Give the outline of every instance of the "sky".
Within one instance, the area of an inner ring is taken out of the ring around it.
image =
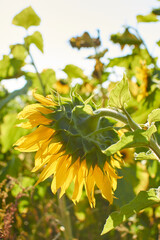
[[[150,51],[153,55],[157,54],[159,50],[155,45],[155,41],[160,40],[159,30],[157,32],[157,25],[160,26],[160,23],[137,24],[136,15],[140,14],[144,15],[149,14],[152,8],[160,7],[160,3],[156,0],[101,0],[97,1],[93,0],[44,0],[0,0],[1,5],[0,16],[0,27],[1,31],[0,44],[0,60],[4,54],[9,54],[9,45],[22,42],[23,38],[26,36],[26,32],[23,28],[11,25],[13,17],[23,9],[31,5],[41,19],[41,23],[39,27],[29,29],[29,33],[32,33],[36,30],[41,32],[44,40],[44,54],[34,47],[30,48],[39,71],[48,68],[55,70],[58,78],[63,78],[65,75],[62,70],[67,64],[73,64],[82,68],[85,74],[90,74],[93,68],[94,62],[86,59],[89,55],[93,54],[93,50],[89,49],[88,50],[84,49],[79,51],[76,49],[72,49],[69,43],[69,39],[74,36],[81,35],[84,31],[88,31],[91,36],[97,36],[97,29],[100,29],[100,31],[103,48],[108,48],[109,50],[106,57],[114,57],[126,54],[128,50],[126,49],[122,52],[118,45],[113,45],[109,40],[111,34],[123,31],[123,25],[129,25],[138,28]],[[3,82],[11,92],[15,89],[20,88],[24,85],[24,80],[20,79],[19,81],[15,80],[11,81],[5,80]]]

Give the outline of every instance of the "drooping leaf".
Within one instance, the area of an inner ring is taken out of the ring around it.
[[[128,81],[125,75],[124,75],[122,80],[118,83],[117,84],[114,89],[111,90],[109,97],[108,105],[111,107],[122,109],[130,99],[130,94],[128,85]]]
[[[130,217],[136,213],[140,212],[139,211],[144,209],[157,203],[160,203],[160,190],[159,188],[157,189],[153,188],[147,191],[142,191],[129,203],[121,208],[120,211],[113,212],[107,219],[102,232],[101,235],[105,234],[113,229],[120,224],[124,222]]]
[[[153,123],[154,122],[160,121],[160,109],[154,109],[148,116],[148,120],[149,124]]]
[[[124,133],[124,134],[118,142],[114,144],[110,147],[105,150],[104,153],[108,156],[109,156],[125,148],[140,147],[147,147],[149,143],[151,137],[153,133],[155,133],[157,129],[156,129],[155,125],[153,125],[147,130],[140,129],[133,131],[135,132],[128,132]]]
[[[99,30],[98,32],[98,37],[96,38],[92,38],[89,34],[88,32],[85,32],[81,35],[83,36],[79,36],[73,37],[70,39],[70,43],[73,48],[78,48],[76,49],[84,48],[97,47],[101,45],[101,42],[99,36]]]
[[[85,76],[82,69],[74,65],[70,64],[68,66],[67,64],[63,70],[68,76],[70,78],[81,78],[83,79],[87,77]]]
[[[30,35],[25,38],[24,37],[26,47],[29,48],[30,45],[33,44],[43,53],[43,41],[42,34],[38,31],[35,32],[31,35]]]
[[[157,22],[158,20],[156,15],[152,13],[149,14],[144,16],[142,15],[137,15],[137,22]]]
[[[28,54],[27,50],[25,48],[22,44],[15,44],[17,45],[12,45],[10,46],[11,50],[11,52],[14,58],[24,61]]]
[[[12,24],[23,27],[26,29],[27,29],[31,26],[37,26],[39,25],[41,20],[40,19],[39,17],[35,12],[31,6],[29,7],[28,7],[23,10],[13,18],[12,23]]]
[[[130,32],[128,28],[126,28],[123,34],[118,33],[116,34],[112,34],[111,37],[111,41],[113,41],[113,43],[117,43],[120,44],[121,48],[122,49],[123,49],[125,45],[129,45],[130,47],[130,45],[139,46],[142,42],[138,37]]]

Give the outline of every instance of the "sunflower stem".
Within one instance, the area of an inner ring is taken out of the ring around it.
[[[60,208],[61,220],[63,225],[65,229],[64,232],[64,236],[65,240],[73,240],[72,231],[71,223],[70,214],[66,207],[65,195],[64,197],[63,195],[60,199],[58,196],[59,210]]]
[[[141,129],[141,127],[135,122],[134,121],[129,114],[124,108],[123,111],[125,114],[125,115],[118,111],[112,109],[102,108],[95,111],[94,110],[94,114],[98,115],[100,117],[104,116],[113,118],[114,119],[122,122],[129,125],[133,131],[139,129]],[[158,158],[160,161],[160,147],[153,138],[152,136],[151,138],[148,147],[151,149]],[[145,145],[144,147],[146,147]]]

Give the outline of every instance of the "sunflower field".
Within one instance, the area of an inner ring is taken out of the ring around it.
[[[24,9],[13,17],[12,24],[27,30],[27,35],[17,43],[13,43],[9,48],[9,54],[1,56],[0,65],[0,81],[21,78],[25,79],[25,85],[20,89],[9,92],[3,83],[0,83],[0,220],[0,239],[7,240],[120,240],[160,240],[160,57],[152,54],[138,29],[127,25],[123,27],[123,32],[111,34],[110,41],[121,48],[122,55],[111,59],[107,56],[109,49],[103,48],[99,29],[95,38],[88,31],[79,36],[73,36],[69,41],[70,47],[76,49],[76,54],[86,48],[94,50],[92,55],[86,56],[94,65],[92,72],[88,77],[81,68],[72,64],[67,64],[63,70],[67,77],[63,79],[57,78],[54,70],[50,68],[38,72],[37,62],[32,53],[31,46],[36,48],[43,54],[43,38],[38,29],[41,21],[35,10],[31,6]],[[137,24],[147,24],[160,21],[160,8],[156,8],[146,15],[137,15]],[[118,69],[123,70],[124,74],[121,81],[112,81],[112,77],[118,78]],[[33,26],[38,30],[30,34],[28,29]],[[122,50],[127,47],[131,53],[124,55]],[[160,48],[160,42],[158,38],[155,44]],[[32,65],[32,71],[28,71]]]

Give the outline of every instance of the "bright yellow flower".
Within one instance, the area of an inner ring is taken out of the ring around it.
[[[18,119],[28,119],[28,121],[20,124],[20,126],[24,128],[31,128],[38,127],[33,132],[19,139],[15,144],[16,145],[15,149],[24,152],[36,152],[35,159],[35,166],[32,171],[34,172],[43,169],[36,184],[40,183],[52,175],[53,175],[53,180],[51,184],[51,189],[53,193],[56,193],[59,188],[60,190],[60,197],[64,194],[72,182],[74,182],[74,188],[72,198],[73,202],[75,203],[79,201],[82,194],[83,187],[85,187],[86,191],[91,207],[95,207],[95,202],[94,191],[95,185],[99,188],[103,197],[111,203],[113,202],[113,192],[117,186],[117,181],[118,177],[115,171],[115,167],[119,167],[120,158],[107,157],[103,152],[106,147],[117,141],[117,133],[109,128],[103,128],[104,122],[108,121],[106,118],[96,119],[91,106],[74,97],[70,100],[62,97],[59,104],[50,97],[44,97],[34,92],[33,94],[38,103],[27,106],[18,115]]]

